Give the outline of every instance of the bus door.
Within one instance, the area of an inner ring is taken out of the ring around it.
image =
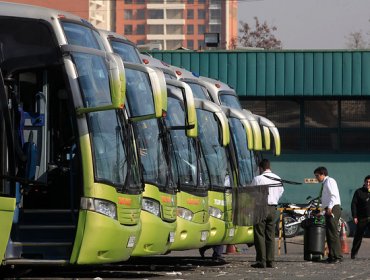
[[[16,199],[14,193],[16,182],[7,180],[7,175],[14,175],[14,161],[9,161],[9,165],[7,159],[7,158],[12,156],[11,150],[12,144],[12,131],[10,128],[10,119],[8,109],[8,105],[6,92],[1,70],[0,71],[0,142],[0,219],[1,223],[0,232],[0,250],[1,260],[2,262],[8,242],[10,234],[16,203]]]

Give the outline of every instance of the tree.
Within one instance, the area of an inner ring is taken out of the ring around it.
[[[269,26],[265,20],[261,25],[257,17],[254,17],[255,23],[254,27],[250,26],[247,22],[240,21],[241,27],[238,31],[243,34],[239,38],[241,45],[247,47],[251,47],[267,49],[281,49],[282,45],[281,41],[277,39],[273,33],[277,30],[277,26]]]
[[[346,44],[347,48],[352,49],[364,49],[366,46],[365,40],[364,40],[362,31],[358,31],[356,32],[352,32],[348,35],[346,37],[347,41]]]

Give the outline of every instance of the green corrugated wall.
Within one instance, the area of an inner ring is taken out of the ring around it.
[[[370,51],[352,51],[348,50],[338,51],[315,51],[311,50],[301,51],[257,51],[204,51],[200,52],[186,51],[170,51],[152,52],[153,56],[170,64],[185,68],[200,75],[214,78],[227,83],[237,90],[238,96],[349,96],[370,96]]]

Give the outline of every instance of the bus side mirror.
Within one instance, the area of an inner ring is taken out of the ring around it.
[[[149,71],[149,75],[150,79],[153,89],[153,93],[155,112],[155,116],[158,118],[162,117],[167,111],[167,90],[165,77],[162,71],[156,68],[152,68],[148,67],[152,71]]]
[[[254,149],[255,151],[259,151],[263,149],[262,144],[262,134],[260,126],[257,119],[256,118],[251,112],[245,109],[243,109],[243,112],[245,116],[248,120],[251,126],[253,133],[253,143]]]
[[[241,123],[246,133],[247,145],[248,150],[253,150],[254,148],[253,130],[250,122],[245,116],[244,112],[238,109],[236,109],[226,106],[221,106],[222,109],[228,118],[234,118],[238,119]]]
[[[169,79],[166,79],[166,83],[173,86],[180,88],[182,91],[182,95],[183,101],[185,105],[185,115],[186,113],[185,120],[186,121],[185,128],[187,137],[191,137],[194,138],[198,136],[198,131],[197,118],[195,104],[193,94],[190,86],[186,83],[181,81]]]
[[[196,98],[194,101],[195,107],[204,110],[211,112],[214,114],[218,121],[221,129],[220,134],[221,139],[220,139],[222,147],[223,146],[227,146],[230,142],[230,132],[229,127],[228,120],[225,114],[222,110],[221,107],[214,103],[208,100],[205,100]]]
[[[221,135],[222,139],[221,140],[222,146],[227,146],[230,142],[230,132],[229,127],[228,120],[225,114],[220,110],[220,111],[215,113],[215,114],[218,119],[221,126]]]
[[[258,120],[259,123],[263,129],[264,133],[265,141],[265,149],[269,151],[271,143],[270,132],[272,136],[274,141],[274,152],[276,156],[279,156],[281,152],[281,144],[280,135],[278,130],[274,124],[273,122],[272,122],[268,119],[262,116],[256,115],[254,115]]]
[[[271,149],[271,143],[270,132],[268,128],[269,127],[263,126],[262,125],[263,137],[264,149],[267,151]]]

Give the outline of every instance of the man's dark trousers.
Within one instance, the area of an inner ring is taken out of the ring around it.
[[[357,223],[355,232],[353,242],[351,253],[351,256],[356,256],[360,248],[362,241],[363,236],[365,231],[367,227],[370,229],[370,217],[359,217],[358,219],[358,223]]]
[[[335,205],[332,209],[332,213],[334,217],[326,215],[325,214],[326,228],[326,239],[328,246],[329,251],[328,258],[331,259],[342,259],[343,257],[341,251],[341,247],[338,228],[339,219],[341,215],[341,209],[340,205]]]
[[[269,205],[267,210],[267,214],[266,218],[259,223],[254,225],[254,240],[256,252],[256,262],[262,264],[271,263],[274,261],[275,249],[275,226],[276,206]]]

